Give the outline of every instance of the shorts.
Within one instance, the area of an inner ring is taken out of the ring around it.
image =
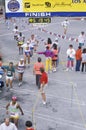
[[[84,46],[84,43],[79,43],[80,48],[81,47]]]
[[[45,84],[44,87],[43,86],[42,88],[40,84],[40,90],[41,93],[45,93],[46,88],[47,84]]]
[[[25,71],[20,71],[18,70],[19,75],[20,74],[23,74],[24,72]]]
[[[63,27],[66,31],[67,27],[67,26],[63,26]]]
[[[30,52],[25,52],[25,56],[27,57],[30,56]]]
[[[13,76],[6,76],[6,80],[13,80]]]
[[[10,115],[10,118],[15,119],[19,119],[19,114],[15,114],[17,115]]]
[[[53,62],[57,62],[57,59],[52,59]]]

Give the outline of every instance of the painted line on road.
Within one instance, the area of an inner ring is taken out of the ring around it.
[[[78,104],[77,102],[74,98],[73,100],[68,98],[61,97],[52,95],[53,94],[46,94],[47,98],[54,98],[59,100],[63,102],[71,103],[71,100],[73,104]],[[35,91],[25,89],[21,90],[18,90],[20,91],[14,90],[12,91],[16,93],[15,94],[17,93],[28,94],[28,93],[33,94],[36,96],[37,96]],[[80,106],[86,106],[86,103],[85,105],[84,101],[81,101],[79,104]]]
[[[51,116],[38,113],[35,113],[36,118],[40,118],[46,120],[50,122],[58,123],[62,125],[65,125],[77,128],[84,130],[86,129],[84,127],[83,129],[83,124],[82,124],[75,122],[64,119],[60,118],[55,118]],[[24,109],[25,113],[29,114],[29,112],[28,111]]]
[[[68,120],[61,118],[55,118],[48,115],[41,114],[36,112],[35,115],[36,119],[39,118],[37,119],[41,119],[45,121],[52,122],[57,123],[55,124],[60,124],[62,126],[66,126],[64,125],[75,128],[82,130],[86,130],[84,127],[83,129],[83,125],[79,123]],[[32,114],[29,110],[28,112],[27,110],[23,108],[24,113],[27,115],[32,116]],[[2,110],[7,110],[4,108],[2,108]],[[24,118],[22,117],[21,117],[19,118]]]

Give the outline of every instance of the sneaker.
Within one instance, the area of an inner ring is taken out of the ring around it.
[[[8,92],[10,88],[8,86],[6,91]]]
[[[22,82],[19,82],[19,88],[22,84]]]
[[[47,102],[43,101],[43,104],[46,105],[46,103]]]
[[[68,68],[64,71],[69,71],[69,68]]]
[[[14,88],[10,88],[11,92],[13,89]]]
[[[74,70],[73,66],[71,69],[72,70]]]
[[[54,67],[53,72],[56,72],[56,68],[55,69]]]
[[[30,68],[30,64],[28,64],[28,68]]]

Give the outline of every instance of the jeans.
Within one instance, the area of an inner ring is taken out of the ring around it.
[[[85,67],[85,73],[86,71],[86,63],[82,63],[82,67],[81,70],[83,73],[84,69],[84,65]]]
[[[81,60],[76,60],[76,66],[75,71],[80,71]]]
[[[36,84],[38,87],[39,90],[40,88],[40,79],[41,75],[40,74],[36,74]]]

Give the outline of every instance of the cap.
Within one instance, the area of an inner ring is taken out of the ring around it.
[[[13,101],[16,101],[17,99],[16,95],[15,97],[14,95],[12,98]]]

